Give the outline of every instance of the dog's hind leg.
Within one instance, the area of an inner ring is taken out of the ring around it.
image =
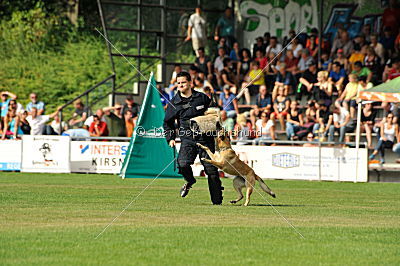
[[[246,200],[244,206],[248,206],[248,205],[250,201],[250,197],[253,191],[255,183],[255,179],[250,179],[252,180],[246,180],[246,185],[247,189],[246,194]]]
[[[245,181],[242,177],[238,176],[234,178],[233,182],[233,186],[235,190],[236,190],[238,194],[238,198],[235,200],[230,201],[230,203],[234,204],[238,202],[243,199],[244,196],[243,195],[242,190],[245,186]]]

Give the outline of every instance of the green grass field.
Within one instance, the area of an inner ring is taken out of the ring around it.
[[[274,180],[266,182],[277,194],[277,200],[262,194],[305,236],[304,240],[279,216],[258,193],[254,193],[250,207],[235,206],[228,204],[229,200],[235,198],[231,180],[224,179],[225,192],[223,206],[210,205],[206,179],[200,179],[186,199],[178,196],[183,180],[165,179],[157,180],[99,238],[94,238],[152,179],[132,179],[122,180],[116,176],[108,175],[0,173],[0,264],[49,265],[127,264],[136,265],[247,265],[287,264],[304,265],[400,265],[400,184],[370,183],[365,184]]]

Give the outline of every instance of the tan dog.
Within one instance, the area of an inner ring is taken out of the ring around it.
[[[205,150],[212,160],[202,158],[200,159],[211,164],[215,166],[223,171],[228,174],[236,175],[233,181],[234,188],[238,193],[238,198],[229,202],[236,203],[243,198],[242,188],[247,187],[246,200],[244,206],[248,206],[250,199],[250,195],[252,194],[256,180],[259,182],[260,186],[264,191],[270,195],[275,198],[275,194],[264,182],[259,176],[255,174],[254,170],[247,165],[247,164],[240,160],[231,146],[229,138],[223,133],[219,133],[217,139],[217,144],[219,151],[213,154],[208,147],[206,147],[198,143],[197,145],[201,148]]]

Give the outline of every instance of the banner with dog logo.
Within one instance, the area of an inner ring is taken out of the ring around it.
[[[106,173],[117,174],[120,172],[127,150],[129,142],[115,142],[93,141],[71,141],[71,172],[88,173]]]
[[[59,173],[71,173],[70,164],[70,138],[67,136],[36,136],[24,135],[22,141],[22,172],[36,172]]]

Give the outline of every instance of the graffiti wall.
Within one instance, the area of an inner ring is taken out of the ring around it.
[[[244,0],[240,2],[239,9],[243,24],[243,45],[250,47],[256,37],[263,36],[265,32],[270,32],[272,36],[282,37],[288,34],[289,30],[294,29],[297,31],[304,29],[307,31],[314,27],[318,27],[318,23],[317,0],[291,0],[287,1],[267,0]]]

